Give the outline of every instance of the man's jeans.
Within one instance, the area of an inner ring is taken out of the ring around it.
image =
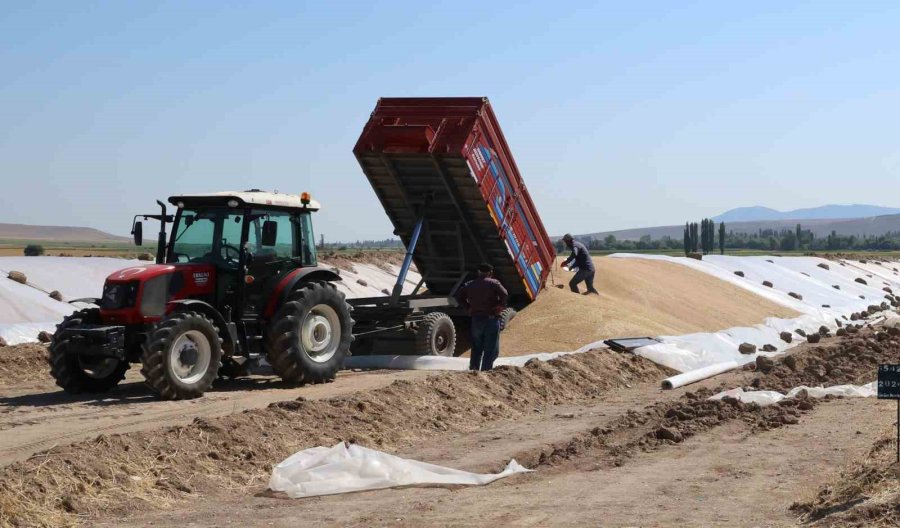
[[[472,346],[469,369],[472,370],[491,370],[499,352],[499,345],[500,323],[499,319],[495,317],[473,316],[471,320]]]
[[[595,270],[578,270],[568,284],[572,292],[579,293],[578,284],[585,281],[587,288],[587,292],[593,293],[597,293],[593,285],[593,282],[595,274]]]

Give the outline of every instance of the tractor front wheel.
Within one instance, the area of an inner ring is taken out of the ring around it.
[[[168,400],[190,399],[202,396],[217,377],[222,357],[221,339],[214,323],[202,314],[194,312],[176,312],[165,317],[149,334],[143,347],[142,362],[142,372],[149,387],[161,397]]]
[[[64,330],[86,324],[100,324],[99,309],[82,309],[68,316],[59,324],[49,346],[49,361],[52,375],[59,386],[69,393],[83,393],[106,392],[113,388],[124,378],[129,366],[128,362],[113,358],[93,357],[79,354],[76,345],[63,336]]]
[[[320,383],[333,380],[348,354],[353,337],[352,330],[354,322],[350,314],[351,309],[342,293],[330,282],[319,281],[305,284],[293,292],[273,318],[268,335],[268,357],[274,371],[286,382],[301,384],[306,383]]]

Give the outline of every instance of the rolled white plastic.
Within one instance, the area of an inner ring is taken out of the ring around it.
[[[366,356],[351,356],[344,361],[344,368],[351,369],[381,369],[404,370],[468,370],[469,358],[463,358],[436,356],[392,355],[376,355]]]
[[[669,390],[693,383],[734,369],[740,366],[739,362],[731,361],[718,363],[701,368],[693,370],[664,379],[661,385],[663,389]]]

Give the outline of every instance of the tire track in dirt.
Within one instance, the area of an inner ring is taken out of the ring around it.
[[[144,385],[140,375],[135,369],[124,384],[101,396],[91,395],[82,396],[66,394],[50,381],[36,386],[29,384],[22,387],[0,387],[0,466],[23,460],[35,452],[94,437],[100,433],[126,433],[172,425],[185,425],[197,417],[216,417],[251,409],[264,407],[270,403],[300,396],[316,399],[383,387],[397,379],[423,378],[428,374],[421,371],[398,371],[342,372],[333,383],[297,387],[286,384],[270,376],[256,376],[218,384],[204,398],[180,401],[159,401]]]

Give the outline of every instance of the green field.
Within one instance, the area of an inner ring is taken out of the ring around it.
[[[128,242],[88,242],[64,241],[15,239],[0,239],[0,256],[22,256],[25,247],[32,244],[42,246],[47,256],[105,256],[110,257],[133,258],[142,253],[155,253],[155,248],[147,246],[137,247]]]

